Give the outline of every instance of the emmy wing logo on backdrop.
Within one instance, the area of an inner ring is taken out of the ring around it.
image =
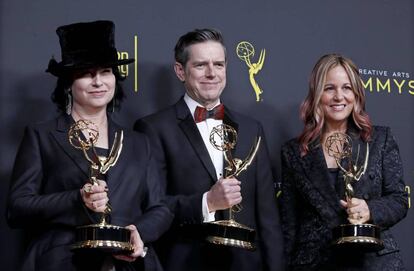
[[[260,53],[259,59],[257,63],[251,63],[251,57],[254,57],[255,50],[252,44],[246,41],[242,41],[237,45],[236,50],[237,56],[243,61],[244,61],[249,69],[249,79],[254,91],[256,95],[256,101],[258,102],[262,100],[260,95],[264,92],[259,86],[256,81],[254,77],[262,68],[264,64],[266,50],[262,49]]]

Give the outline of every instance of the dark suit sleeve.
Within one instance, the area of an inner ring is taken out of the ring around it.
[[[146,170],[146,184],[147,190],[146,197],[142,202],[141,208],[145,211],[139,219],[136,226],[144,242],[151,242],[157,240],[169,227],[173,218],[173,216],[163,200],[164,193],[161,188],[160,179],[150,147],[147,137],[145,137],[146,147],[148,155],[148,162]]]
[[[282,264],[281,262],[283,249],[282,239],[276,200],[276,191],[272,174],[267,146],[263,131],[261,126],[259,126],[259,135],[263,138],[256,158],[257,162],[256,178],[257,182],[257,192],[256,196],[257,208],[258,231],[263,260],[265,266],[264,270],[281,270]]]
[[[161,188],[165,196],[165,201],[170,209],[174,214],[174,223],[179,225],[188,223],[191,224],[201,223],[203,220],[201,204],[202,204],[202,197],[203,193],[197,193],[189,195],[167,195],[167,181],[168,183],[166,154],[161,141],[161,137],[146,120],[141,119],[136,122],[134,126],[134,130],[141,132],[147,135],[150,141],[156,165],[161,182]]]
[[[296,235],[296,231],[298,220],[298,216],[297,211],[299,207],[297,203],[297,194],[296,190],[294,186],[295,174],[293,167],[291,163],[293,153],[290,151],[292,151],[287,144],[282,148],[281,157],[282,169],[282,190],[280,202],[281,208],[281,217],[282,229],[284,237],[284,252],[287,258],[285,262],[288,262],[294,247]]]
[[[39,224],[48,224],[52,223],[57,224],[70,225],[74,226],[86,223],[88,219],[85,209],[82,203],[79,189],[46,194],[42,194],[42,183],[47,173],[44,172],[42,157],[42,150],[39,141],[39,131],[29,127],[25,131],[24,136],[16,157],[9,193],[7,215],[9,224],[14,227],[30,227]]]
[[[405,192],[405,185],[403,179],[403,175],[402,162],[399,153],[399,148],[389,128],[384,129],[385,142],[382,148],[382,179],[380,180],[382,185],[382,197],[367,201],[371,213],[371,217],[374,224],[387,228],[392,226],[405,217],[408,209],[408,203],[407,196]]]

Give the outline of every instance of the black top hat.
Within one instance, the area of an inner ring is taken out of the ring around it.
[[[58,27],[56,32],[59,37],[62,61],[58,63],[53,57],[50,61],[46,71],[58,77],[77,70],[86,69],[96,67],[112,67],[132,63],[135,59],[124,59],[118,60],[118,57],[114,42],[114,33],[115,27],[113,22],[109,21],[94,21],[96,22],[77,23]]]

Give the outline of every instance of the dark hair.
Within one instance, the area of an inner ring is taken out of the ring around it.
[[[219,42],[223,47],[226,58],[226,50],[221,32],[215,29],[205,29],[196,29],[193,31],[187,33],[180,37],[176,44],[174,49],[175,55],[175,60],[185,66],[189,58],[189,54],[188,47],[193,44],[211,41]]]
[[[69,90],[73,83],[74,79],[74,73],[68,73],[58,77],[57,83],[55,88],[51,96],[52,101],[56,104],[58,111],[65,112],[68,99],[68,94]],[[125,97],[125,96],[121,82],[126,79],[121,74],[117,66],[111,67],[116,81],[114,97],[111,101],[107,106],[107,110],[110,111],[114,110],[119,110],[121,103]]]
[[[325,123],[325,117],[320,104],[321,97],[323,93],[327,74],[331,69],[338,66],[342,66],[345,70],[349,78],[355,97],[355,104],[353,108],[352,114],[347,121],[359,130],[359,134],[364,141],[369,141],[371,136],[372,126],[370,119],[365,110],[365,93],[360,75],[357,67],[350,59],[338,54],[328,54],[323,56],[318,60],[313,69],[309,81],[309,90],[308,95],[301,105],[300,114],[304,124],[304,128],[299,138],[301,153],[303,157],[309,150],[309,144],[321,136]]]

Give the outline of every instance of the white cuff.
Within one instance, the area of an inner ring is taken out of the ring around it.
[[[215,212],[209,212],[207,201],[207,193],[206,191],[203,195],[202,200],[202,208],[203,218],[203,222],[208,222],[215,221]]]

